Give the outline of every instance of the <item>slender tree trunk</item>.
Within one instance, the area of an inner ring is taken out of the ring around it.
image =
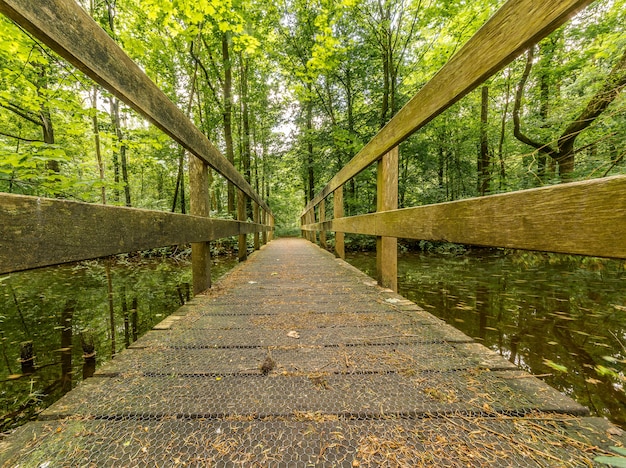
[[[383,93],[381,107],[380,128],[384,127],[387,122],[389,110],[390,92],[390,61],[388,56],[389,52],[388,50],[383,50],[382,58],[383,64]]]
[[[176,184],[172,206],[172,212],[175,212],[178,194],[180,193],[181,200],[180,201],[181,213],[186,214],[185,197],[184,168],[185,156],[185,150],[182,146],[179,150],[178,165],[178,170]],[[191,108],[193,104],[193,97],[195,93],[196,82],[197,78],[198,64],[199,63],[195,62],[194,73],[193,73],[189,98],[187,105],[186,114],[189,118],[191,112]]]
[[[92,108],[93,112],[92,119],[95,149],[97,166],[99,174],[100,181],[102,185],[101,188],[101,203],[106,205],[106,188],[104,184],[105,180],[105,173],[101,150],[101,145],[98,119],[97,112],[97,87],[94,85],[92,89]]]
[[[224,101],[223,111],[224,135],[227,159],[234,165],[234,152],[232,132],[232,69],[229,46],[229,33],[222,33],[222,57],[224,68],[223,97]],[[230,182],[228,182],[228,196],[227,207],[228,213],[234,216],[236,211],[235,200],[235,186]]]
[[[126,152],[127,148],[122,131],[119,107],[119,102],[117,98],[111,97],[111,117],[113,126],[119,146],[119,159],[122,177],[122,179],[124,186],[125,206],[130,207],[131,203],[130,187],[128,173]]]
[[[55,142],[54,127],[52,122],[50,110],[47,104],[47,98],[46,94],[47,88],[47,79],[45,67],[42,64],[39,68],[39,81],[37,91],[38,95],[41,99],[41,103],[39,111],[39,116],[41,123],[44,143],[49,144],[54,144]],[[60,173],[60,165],[58,160],[48,160],[45,165],[50,172],[56,173]]]
[[[73,327],[73,320],[76,304],[73,299],[69,299],[66,303],[61,315],[61,321],[60,325],[61,329],[61,388],[63,393],[69,392],[72,388],[72,349]]]
[[[242,115],[242,162],[244,178],[250,183],[252,182],[251,177],[251,158],[250,135],[248,83],[249,64],[248,60],[240,53],[240,67]],[[247,218],[253,218],[251,199],[245,196],[245,210]]]
[[[500,136],[498,144],[498,158],[500,165],[500,170],[499,187],[501,190],[506,179],[506,175],[504,162],[503,147],[504,147],[506,124],[508,111],[510,98],[510,69],[507,75],[506,82],[506,86],[504,107],[502,115],[500,132]]]
[[[110,260],[105,260],[105,271],[107,282],[108,299],[108,303],[110,323],[111,345],[111,357],[114,357],[116,354],[116,329],[115,320],[114,301],[112,281],[110,267]]]
[[[478,161],[478,191],[479,195],[484,195],[490,192],[490,160],[487,129],[488,125],[488,108],[489,90],[488,86],[483,86],[481,96],[481,111],[480,134],[480,151]]]
[[[315,179],[314,164],[313,141],[313,103],[311,99],[312,91],[310,84],[309,86],[308,99],[306,103],[306,143],[307,149],[306,153],[307,161],[306,165],[307,169],[307,175],[306,179],[307,181],[308,201],[312,200],[315,195]]]

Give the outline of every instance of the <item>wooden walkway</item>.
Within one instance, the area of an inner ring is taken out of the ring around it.
[[[207,295],[198,296],[53,406],[0,443],[0,464],[11,467],[110,466],[491,466],[587,466],[610,445],[619,445],[617,430],[601,419],[587,417],[587,410],[398,295],[377,286],[373,280],[301,238],[275,240],[238,267]]]

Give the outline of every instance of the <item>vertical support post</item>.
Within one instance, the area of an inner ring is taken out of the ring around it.
[[[397,209],[398,203],[398,146],[383,156],[378,162],[377,171],[377,212]],[[383,287],[397,291],[397,238],[379,236],[376,243],[377,249],[377,277],[379,284]]]
[[[267,213],[263,210],[261,213],[261,223],[264,225],[268,224],[267,223],[268,217]],[[267,244],[267,232],[265,229],[262,233],[262,243],[263,245]]]
[[[246,222],[246,196],[243,191],[237,189],[237,217],[239,221]],[[238,260],[241,262],[247,260],[247,238],[246,234],[240,234],[238,238]]]
[[[267,237],[270,243],[271,242],[274,240],[274,217],[273,215],[269,215],[270,221],[270,226],[272,229],[269,233]]]
[[[260,221],[260,216],[259,207],[258,203],[257,203],[253,201],[253,219],[254,223],[258,224]],[[259,232],[255,232],[254,235],[254,250],[259,250],[260,248],[260,237]]]
[[[343,189],[343,185],[334,191],[333,202],[333,218],[338,219],[344,217]],[[342,259],[345,259],[345,234],[342,232],[335,232],[335,252],[336,256]]]
[[[316,222],[315,206],[310,210],[309,219],[309,224],[312,224]],[[313,243],[317,243],[317,231],[313,230],[310,231],[310,241]]]
[[[201,160],[195,156],[190,158],[189,165],[190,197],[190,212],[192,215],[209,217],[210,212],[209,195],[208,172],[208,166]],[[210,246],[209,242],[191,243],[192,251],[192,266],[193,290],[194,294],[198,294],[211,287],[211,267]]]
[[[325,217],[325,199],[322,199],[319,205],[319,222],[322,223],[326,220]],[[327,247],[326,231],[325,231],[323,227],[320,231],[320,246],[322,249],[326,249]]]

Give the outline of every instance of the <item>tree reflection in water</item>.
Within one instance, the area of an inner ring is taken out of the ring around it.
[[[163,258],[130,259],[121,256],[111,263],[109,276],[105,262],[95,261],[0,276],[0,417],[0,432],[8,430],[32,418],[85,378],[92,376],[98,366],[129,345],[189,299],[190,292],[191,270],[188,261]],[[34,357],[34,368],[26,368],[28,372],[21,371],[19,361],[22,343],[32,342]],[[212,273],[216,279],[236,264],[235,258],[217,257]],[[108,286],[110,279],[111,295]]]

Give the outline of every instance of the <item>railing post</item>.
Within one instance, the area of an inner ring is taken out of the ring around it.
[[[190,214],[198,216],[209,217],[210,211],[208,173],[208,166],[203,160],[191,155],[189,163],[190,199]],[[192,272],[193,290],[194,294],[198,294],[211,287],[211,265],[210,246],[209,242],[191,243],[192,251]]]
[[[319,208],[319,222],[322,223],[325,221],[325,199],[324,199],[320,201]],[[324,249],[328,248],[327,247],[326,231],[325,231],[323,227],[320,231],[320,247]]]
[[[309,219],[309,224],[312,224],[316,222],[315,207],[316,206],[313,206],[310,212]],[[317,243],[317,231],[313,230],[310,231],[310,241],[313,243]]]
[[[238,189],[237,192],[237,220],[245,222],[246,220],[246,196],[243,191]],[[241,262],[247,260],[247,243],[246,234],[240,234],[238,238],[238,260]]]
[[[253,219],[254,223],[258,224],[260,220],[259,206],[258,203],[257,203],[253,201]],[[259,232],[255,232],[254,235],[254,250],[259,250],[260,248],[260,239]]]
[[[397,209],[398,203],[398,147],[395,147],[386,154],[378,161],[377,170],[377,212],[393,210]],[[397,238],[393,237],[377,237],[377,271],[378,281],[381,286],[387,288],[397,291]]]
[[[265,210],[261,210],[261,224],[265,225],[267,224],[268,216]],[[262,233],[261,240],[262,244],[265,245],[267,244],[267,232],[265,229]]]
[[[275,223],[274,217],[273,215],[269,215],[269,224],[271,228],[275,228],[274,227]],[[271,242],[273,240],[274,236],[274,230],[272,229],[270,232],[269,230],[268,239]]]
[[[333,218],[336,219],[344,217],[343,191],[343,186],[341,186],[334,191],[333,200]],[[344,245],[345,234],[342,232],[335,232],[335,252],[336,256],[342,259],[345,259],[345,243]]]

